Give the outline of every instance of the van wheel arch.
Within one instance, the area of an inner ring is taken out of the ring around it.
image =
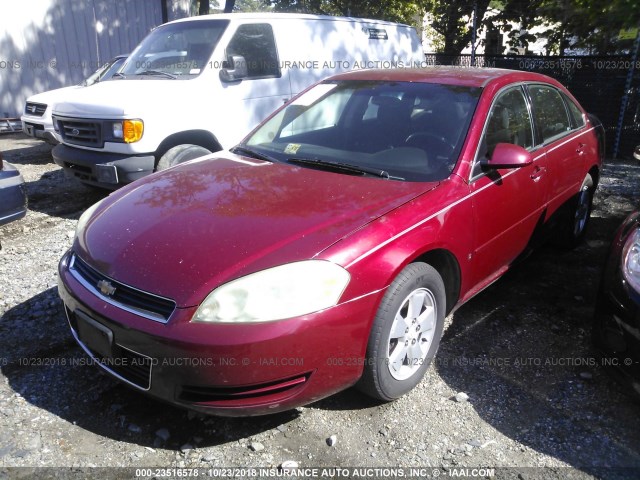
[[[175,147],[183,145],[192,145],[206,149],[210,153],[216,152],[222,150],[222,147],[214,135],[210,132],[202,130],[195,130],[191,131],[180,132],[167,137],[160,145],[156,151],[156,169],[157,171],[159,162],[168,151]]]

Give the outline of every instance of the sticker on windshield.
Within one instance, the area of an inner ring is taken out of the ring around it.
[[[339,85],[336,83],[329,83],[325,84],[319,84],[315,86],[303,94],[291,103],[291,105],[299,105],[307,107],[311,105],[330,92]]]
[[[190,69],[189,74],[192,75],[197,75],[199,74],[201,70],[197,68],[193,69]]]
[[[284,150],[284,153],[289,154],[296,154],[301,146],[300,144],[295,144],[291,143],[287,145]]]

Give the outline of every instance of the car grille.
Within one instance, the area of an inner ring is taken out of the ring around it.
[[[253,400],[259,402],[282,400],[298,392],[306,386],[311,374],[310,372],[299,376],[266,383],[241,387],[210,387],[187,385],[183,385],[178,396],[178,400],[182,402],[206,405],[211,406],[232,406],[235,404],[244,403],[248,400]]]
[[[101,122],[97,121],[71,119],[59,117],[56,117],[60,134],[66,143],[99,148],[103,147]]]
[[[65,310],[75,339],[85,351],[100,366],[117,377],[135,386],[144,390],[148,390],[151,385],[151,372],[153,364],[152,358],[116,344],[113,345],[112,354],[109,358],[100,355],[92,350],[80,340],[77,334],[78,328],[76,315],[69,309],[65,305]]]
[[[33,102],[26,102],[25,110],[25,114],[27,114],[37,116],[41,116],[45,113],[47,106],[46,104],[37,103]]]
[[[70,272],[88,289],[107,302],[127,311],[158,322],[166,323],[176,307],[176,303],[172,300],[139,290],[114,280],[102,274],[87,264],[73,253],[69,265]]]

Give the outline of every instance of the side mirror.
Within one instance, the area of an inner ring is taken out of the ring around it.
[[[485,166],[492,169],[511,168],[520,168],[532,164],[533,159],[530,153],[522,147],[517,145],[506,143],[498,143],[494,149],[490,159],[486,162]]]
[[[241,80],[249,75],[248,74],[247,64],[244,57],[240,55],[231,55],[228,60],[223,63],[224,68],[220,70],[220,79],[224,82],[232,82]]]

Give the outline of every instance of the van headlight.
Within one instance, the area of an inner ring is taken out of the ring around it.
[[[319,260],[309,260],[278,266],[249,275],[222,285],[211,292],[197,310],[191,321],[201,322],[250,323],[271,321],[295,317],[311,313],[331,307],[337,304],[350,279],[350,275],[345,269],[331,262]]]
[[[126,143],[133,143],[138,141],[142,138],[144,129],[144,122],[140,119],[131,119],[115,122],[112,125],[112,130],[113,138],[124,141]]]
[[[625,279],[634,290],[640,293],[640,228],[636,228],[634,232],[628,237],[624,245],[622,253],[622,272]]]

